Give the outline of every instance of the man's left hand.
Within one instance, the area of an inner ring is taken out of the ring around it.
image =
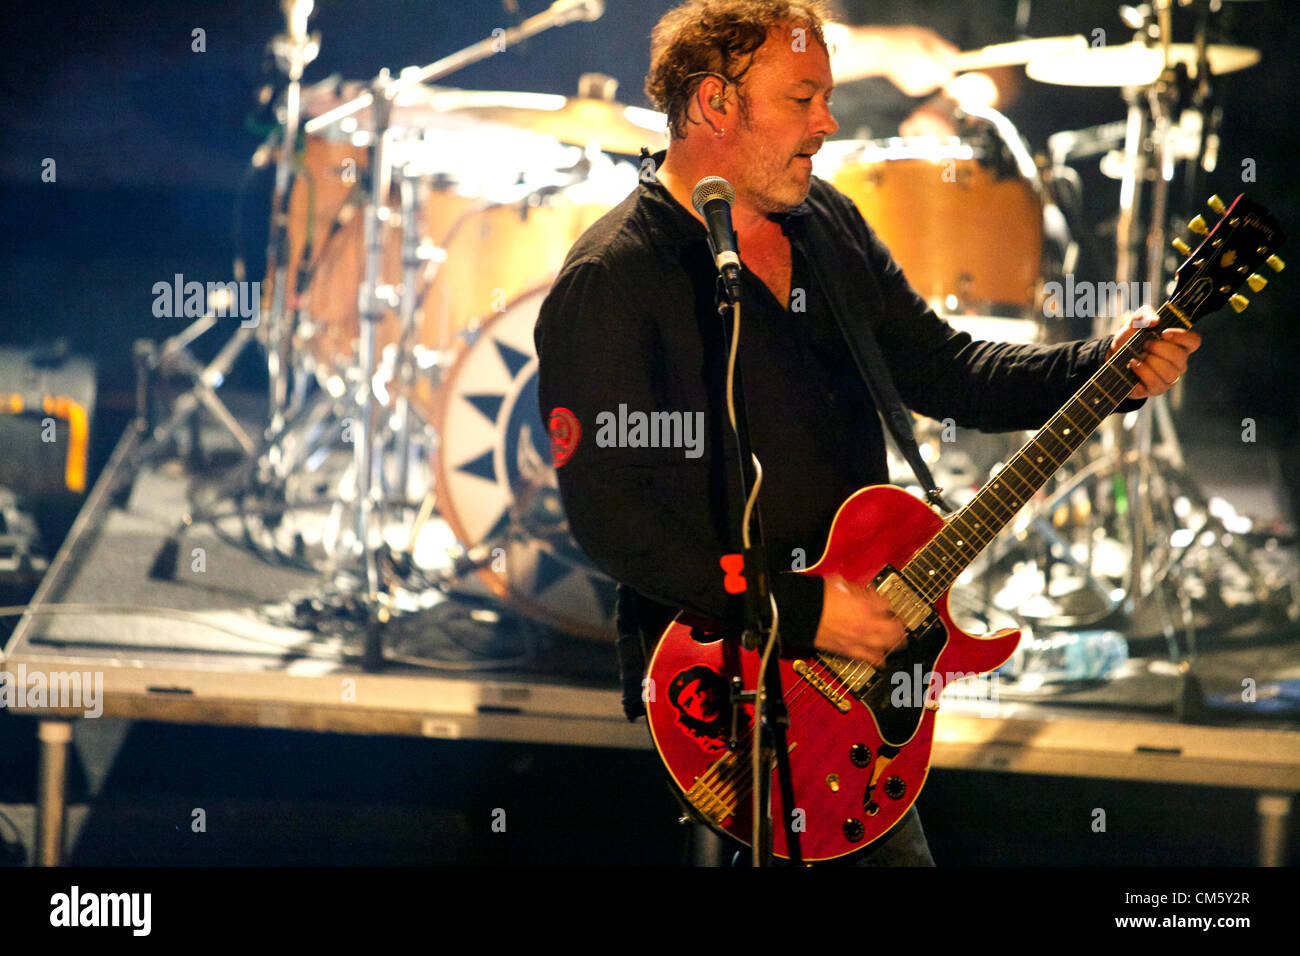
[[[1201,346],[1201,336],[1192,329],[1165,329],[1159,337],[1149,342],[1140,357],[1130,361],[1129,366],[1140,380],[1126,397],[1134,400],[1158,396],[1169,390],[1187,372],[1189,355]],[[1150,327],[1158,319],[1155,311],[1148,306],[1143,306],[1130,315],[1124,326],[1113,338],[1107,357],[1113,356],[1138,330]]]

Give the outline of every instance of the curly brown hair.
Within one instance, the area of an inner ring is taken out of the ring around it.
[[[651,67],[645,83],[645,92],[654,105],[667,114],[671,137],[683,138],[691,96],[707,74],[716,74],[737,86],[752,64],[753,56],[775,26],[792,23],[806,28],[825,49],[826,43],[821,26],[831,15],[823,0],[689,0],[665,14],[651,32]],[[738,87],[738,104],[742,117],[747,117],[747,100]]]

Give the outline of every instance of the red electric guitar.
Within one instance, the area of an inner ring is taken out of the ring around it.
[[[1243,284],[1260,291],[1266,279],[1253,272],[1264,263],[1279,272],[1284,264],[1273,254],[1283,241],[1282,231],[1267,211],[1240,195],[1226,210],[1216,196],[1208,204],[1221,218],[1211,231],[1199,216],[1189,225],[1204,238],[1194,251],[1174,240],[1187,259],[1178,269],[1174,294],[1158,310],[1159,323],[1136,333],[967,505],[945,520],[922,501],[891,485],[858,490],[838,509],[821,560],[800,573],[820,577],[837,574],[854,583],[871,582],[892,604],[907,636],[878,669],[862,661],[823,652],[778,664],[790,720],[788,744],[802,858],[811,863],[859,852],[894,826],[915,801],[927,777],[939,697],[944,683],[997,669],[1015,651],[1021,634],[1010,629],[979,638],[956,628],[948,612],[948,591],[961,572],[1117,407],[1138,381],[1126,364],[1165,328],[1186,328],[1228,303],[1241,312],[1248,300],[1234,292]],[[648,719],[655,746],[676,785],[700,817],[720,832],[748,845],[752,829],[751,747],[754,717],[752,704],[742,704],[734,715],[728,688],[737,675],[747,689],[755,686],[760,655],[728,636],[693,633],[690,627],[675,621],[663,634],[649,665]],[[777,857],[789,858],[780,789],[772,780],[773,846]],[[921,678],[926,687],[906,691]]]

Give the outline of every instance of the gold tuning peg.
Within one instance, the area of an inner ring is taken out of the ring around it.
[[[1208,233],[1208,226],[1202,216],[1196,215],[1188,224],[1188,228],[1193,232],[1200,235],[1204,235]]]
[[[1257,292],[1261,291],[1267,285],[1267,279],[1257,273],[1253,273],[1247,277],[1246,283],[1251,290]]]
[[[1229,302],[1233,309],[1239,313],[1243,312],[1249,304],[1248,298],[1240,294],[1235,294],[1230,297]]]
[[[1176,251],[1185,256],[1190,255],[1191,251],[1190,247],[1185,241],[1178,237],[1176,237],[1171,240],[1171,244]]]
[[[1206,205],[1215,213],[1221,215],[1226,211],[1226,207],[1221,199],[1216,195],[1212,195],[1207,201]]]
[[[1267,265],[1276,272],[1281,272],[1285,267],[1285,262],[1275,255],[1270,255],[1266,260]]]

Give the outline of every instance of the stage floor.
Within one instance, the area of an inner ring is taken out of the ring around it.
[[[467,644],[460,615],[443,631],[433,617],[421,618],[421,630],[400,636],[403,660],[374,673],[360,667],[361,638],[339,638],[275,623],[257,610],[320,587],[320,576],[291,568],[271,567],[199,526],[185,536],[175,580],[150,580],[149,564],[186,509],[189,477],[174,460],[139,472],[124,507],[115,506],[107,489],[130,449],[125,436],[4,653],[8,672],[102,675],[101,715],[139,721],[641,750],[651,746],[645,726],[622,717],[612,643],[574,638],[545,627],[522,626]],[[1172,661],[1166,647],[1134,644],[1134,653],[1106,679],[1031,688],[1010,680],[991,698],[945,700],[932,755],[935,768],[1072,776],[1250,789],[1263,796],[1300,792],[1300,729],[1295,690],[1300,680],[1300,641],[1292,624],[1255,617],[1218,632],[1200,632],[1193,655]],[[70,710],[28,709],[38,719],[95,716]],[[1241,698],[1244,677],[1256,691],[1249,703]],[[194,548],[203,548],[202,570],[190,559]]]

